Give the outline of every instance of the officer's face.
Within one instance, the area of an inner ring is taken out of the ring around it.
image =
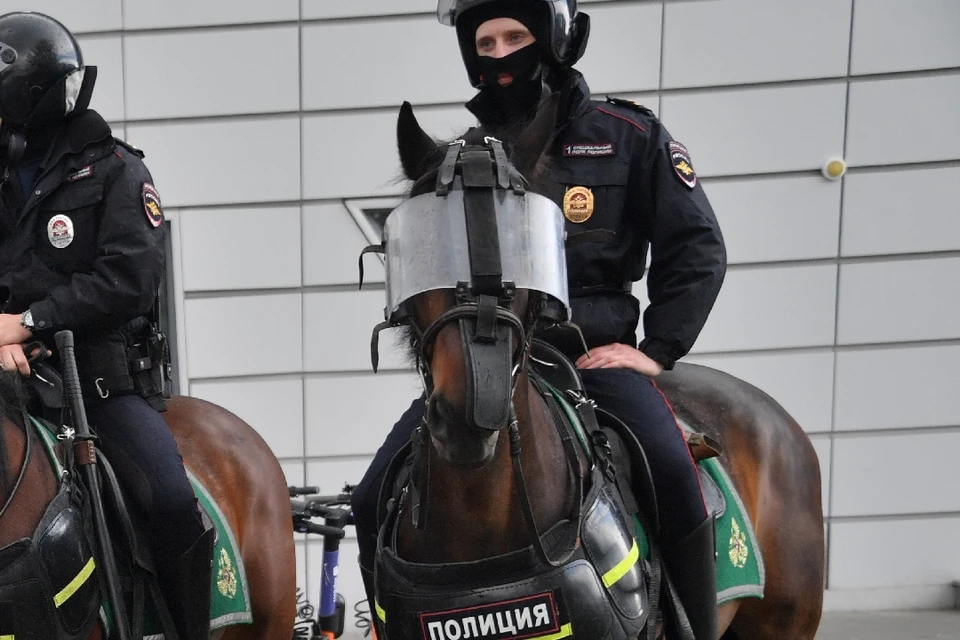
[[[527,27],[517,20],[512,18],[495,18],[482,23],[476,31],[475,39],[477,55],[498,58],[506,57],[516,51],[532,44],[537,40]],[[503,86],[511,84],[514,79],[508,74],[501,74],[497,81]]]

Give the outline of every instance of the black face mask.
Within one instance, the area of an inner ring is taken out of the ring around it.
[[[478,56],[478,66],[485,86],[508,115],[512,118],[526,115],[539,103],[542,93],[542,74],[543,68],[538,47],[534,44],[530,44],[502,58],[495,58],[487,56]],[[512,76],[513,80],[508,86],[501,86],[497,79],[503,72]]]

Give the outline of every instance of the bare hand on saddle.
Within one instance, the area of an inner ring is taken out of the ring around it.
[[[30,363],[39,358],[49,356],[50,352],[43,347],[42,343],[37,342],[26,344],[22,344],[18,343],[6,345],[0,347],[0,370],[7,371],[11,371],[18,370],[23,377],[29,376],[31,373]]]
[[[577,359],[575,366],[579,369],[624,368],[633,369],[651,378],[658,376],[663,370],[663,365],[654,360],[638,349],[622,343],[613,343],[591,349],[584,355]]]
[[[21,324],[21,316],[14,314],[0,314],[0,348],[25,342],[31,338],[32,333]]]

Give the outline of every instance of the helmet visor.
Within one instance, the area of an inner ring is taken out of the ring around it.
[[[439,22],[447,26],[454,26],[459,15],[475,7],[491,2],[492,0],[438,0],[437,17]],[[565,15],[569,15],[569,10],[567,7],[567,0],[538,0],[556,5],[563,5],[562,11]]]

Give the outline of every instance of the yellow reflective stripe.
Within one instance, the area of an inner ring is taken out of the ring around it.
[[[2,635],[1,637],[0,635],[0,640],[15,640],[15,636],[13,635]]]
[[[563,638],[572,637],[572,625],[568,623],[563,625],[557,633],[534,637],[529,640],[558,640]]]
[[[80,587],[87,581],[94,570],[95,566],[94,559],[91,557],[77,575],[54,597],[54,601],[57,608],[64,604],[69,598],[73,596]],[[5,640],[3,636],[0,640]]]
[[[635,539],[634,539],[632,548],[625,558],[603,575],[602,581],[605,587],[609,587],[614,584],[624,576],[632,567],[637,561],[639,557],[639,548]]]
[[[375,600],[375,608],[377,615],[382,622],[386,622],[386,613],[384,609],[380,606],[378,601]]]

